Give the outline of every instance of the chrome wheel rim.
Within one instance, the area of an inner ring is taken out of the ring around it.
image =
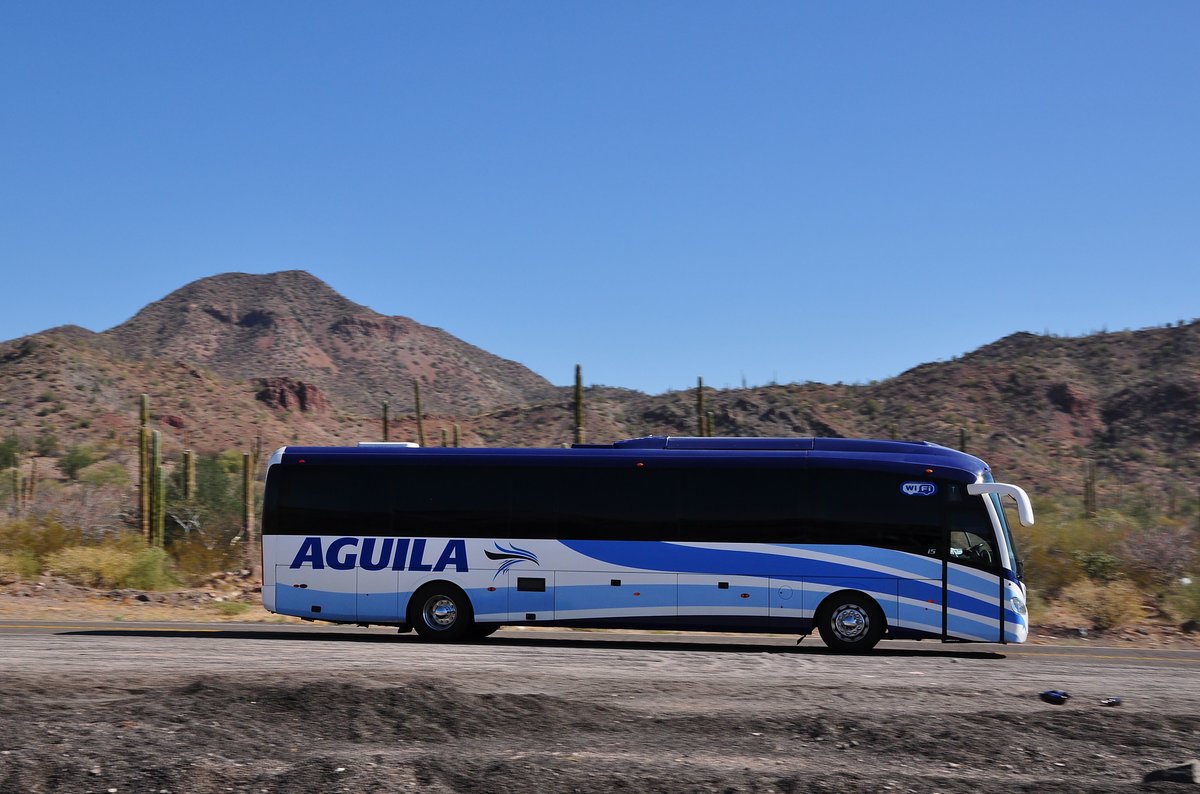
[[[425,624],[431,628],[439,631],[446,630],[453,626],[457,620],[458,612],[456,603],[449,597],[438,595],[428,599],[423,608],[422,613]]]
[[[834,634],[841,640],[847,642],[853,642],[862,638],[869,631],[870,625],[869,616],[863,608],[854,604],[845,604],[836,608],[831,615],[831,624]]]

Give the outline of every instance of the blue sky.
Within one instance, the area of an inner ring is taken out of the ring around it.
[[[796,381],[865,382],[965,352],[1018,330],[1072,334],[1156,325],[1200,315],[1200,3],[912,3],[524,2],[520,3],[10,2],[0,3],[0,340],[71,322],[102,331],[191,280],[222,272],[306,269],[360,304],[437,326],[565,385],[581,362],[587,381],[656,392],[693,385],[698,374],[714,387]]]

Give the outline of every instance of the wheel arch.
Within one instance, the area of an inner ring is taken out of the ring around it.
[[[854,595],[867,600],[877,611],[877,615],[882,619],[883,633],[886,637],[890,627],[886,611],[874,595],[858,588],[847,587],[827,593],[818,604],[813,613],[813,623],[814,629],[823,612],[837,602],[836,597],[843,597],[847,595]]]
[[[473,603],[466,590],[454,582],[443,579],[434,579],[423,584],[412,593],[406,606],[405,615],[407,622],[422,639],[428,641],[452,643],[468,640],[475,625]]]
[[[409,592],[401,614],[407,622],[411,615],[411,611],[419,594],[428,589],[436,587],[452,588],[464,598],[469,605],[474,606],[467,589],[449,579],[442,577],[430,577],[421,581]]]

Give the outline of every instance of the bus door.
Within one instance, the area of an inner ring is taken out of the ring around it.
[[[962,640],[1000,642],[1003,638],[1001,598],[1002,587],[1000,554],[991,520],[981,496],[967,496],[965,486],[955,483],[949,486],[947,538],[943,583],[945,609],[943,619],[943,638],[947,640]]]

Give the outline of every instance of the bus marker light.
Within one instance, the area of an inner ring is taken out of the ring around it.
[[[487,589],[488,592],[495,592],[496,590],[497,589],[493,586],[489,586]]]
[[[639,592],[635,592],[632,594],[636,597],[641,595],[641,593]]]
[[[644,462],[637,462],[636,465],[637,468],[643,468],[644,466]]]
[[[741,593],[740,596],[742,598],[749,598],[749,594],[747,593]]]
[[[934,472],[934,470],[929,468],[926,468],[925,471],[926,474],[933,474]]]

